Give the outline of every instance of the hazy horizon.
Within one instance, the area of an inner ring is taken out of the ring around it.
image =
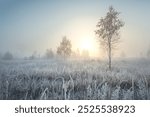
[[[0,53],[5,53],[3,52],[9,51],[15,55],[23,57],[25,56],[29,56],[35,51],[40,54],[44,54],[46,50],[52,48],[55,52],[63,36],[67,36],[67,38],[71,40],[72,44],[72,49],[75,50],[78,48],[82,51],[84,49],[89,49],[90,55],[103,57],[103,50],[99,48],[94,31],[96,30],[96,25],[99,19],[105,16],[108,10],[108,8],[111,4],[117,11],[121,12],[120,17],[125,23],[124,27],[120,31],[121,37],[121,41],[116,52],[115,56],[119,56],[123,51],[127,57],[134,57],[145,56],[148,49],[150,49],[150,32],[149,34],[150,26],[150,13],[149,15],[150,7],[149,8],[150,2],[149,0],[142,1],[138,0],[126,0],[122,1],[116,0],[74,0],[70,1],[62,0],[53,0],[55,1],[47,0],[37,1],[31,0],[1,0],[0,3]],[[86,42],[91,44],[87,47],[83,46]]]

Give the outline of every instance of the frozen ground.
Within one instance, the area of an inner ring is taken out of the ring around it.
[[[106,62],[102,61],[90,60],[81,61],[77,60],[70,60],[66,61],[56,60],[26,60],[0,61],[0,99],[23,99],[27,100],[44,99],[50,99],[48,100],[57,99],[90,99],[90,100],[94,99],[98,100],[105,99],[117,99],[121,100],[126,99],[150,99],[150,61],[143,59],[137,60],[132,60],[116,61],[113,63],[113,67],[112,71],[108,71]]]

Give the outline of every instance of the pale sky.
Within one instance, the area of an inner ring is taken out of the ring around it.
[[[121,36],[121,42],[116,53],[120,53],[123,51],[127,56],[131,57],[135,57],[140,55],[141,53],[145,54],[150,46],[150,10],[150,0],[0,0],[0,53],[5,53],[3,52],[9,51],[16,55],[21,56],[29,56],[35,51],[41,54],[45,52],[46,49],[51,48],[54,50],[57,48],[63,36],[66,35],[72,42],[73,49],[82,49],[86,48],[90,49],[90,55],[95,56],[99,53],[100,57],[103,49],[99,51],[99,47],[96,42],[96,37],[94,32],[96,29],[96,25],[99,19],[105,16],[109,6],[112,5],[117,11],[121,12],[120,18],[125,22],[125,26],[120,30]],[[87,45],[83,44],[87,42]]]

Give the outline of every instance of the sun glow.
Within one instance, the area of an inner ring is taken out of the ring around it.
[[[84,38],[81,42],[80,47],[82,50],[88,50],[89,51],[93,49],[93,44],[92,39],[88,38]]]
[[[96,56],[97,54],[97,48],[98,50],[96,41],[93,36],[93,39],[91,35],[91,38],[90,36],[86,36],[86,37],[81,38],[80,45],[80,49],[81,51],[85,50],[89,52],[90,56]]]

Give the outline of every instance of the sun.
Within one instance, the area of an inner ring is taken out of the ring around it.
[[[82,39],[80,44],[80,48],[83,50],[86,50],[91,51],[94,47],[93,48],[93,43],[92,38],[88,37],[86,37]]]
[[[99,46],[98,46],[95,38],[93,37],[95,36],[90,35],[88,36],[84,36],[78,39],[81,40],[77,43],[78,45],[77,46],[82,54],[83,51],[88,51],[88,52],[90,56],[91,57],[95,57],[99,56]]]

